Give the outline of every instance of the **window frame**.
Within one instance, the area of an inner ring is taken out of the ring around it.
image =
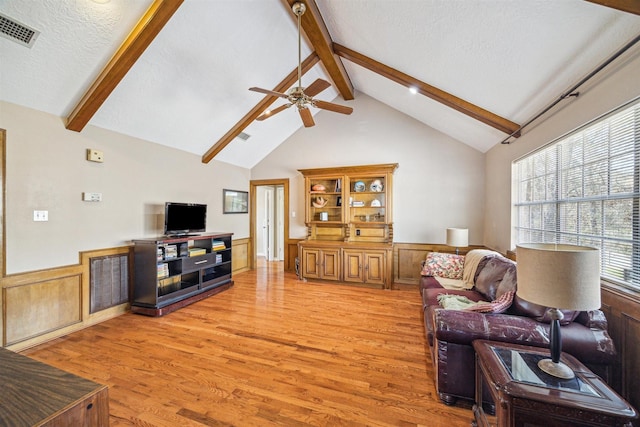
[[[512,246],[521,243],[567,243],[599,247],[601,259],[601,280],[640,294],[640,96],[582,125],[512,162]]]

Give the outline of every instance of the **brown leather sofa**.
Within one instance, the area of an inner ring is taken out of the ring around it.
[[[443,309],[438,301],[438,295],[444,294],[465,296],[474,301],[492,301],[509,290],[517,288],[515,263],[496,252],[482,257],[473,276],[473,289],[448,289],[443,287],[436,276],[421,276],[420,291],[422,295],[425,331],[434,367],[436,389],[441,400],[447,404],[455,404],[458,398],[473,400],[475,395],[475,357],[472,342],[477,339],[507,342],[549,348],[549,326],[547,308],[528,303],[515,296],[509,308],[503,313],[486,313],[463,310]],[[615,361],[616,354],[613,342],[607,332],[607,322],[603,312],[599,310],[584,312],[563,311],[565,318],[561,328],[562,350],[573,355],[606,381],[610,378],[610,368]],[[489,392],[482,395],[489,396]]]

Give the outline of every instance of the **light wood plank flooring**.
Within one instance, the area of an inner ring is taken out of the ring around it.
[[[432,365],[424,337],[418,290],[381,290],[299,281],[294,274],[282,272],[281,263],[266,263],[256,270],[234,275],[235,287],[160,318],[127,314],[23,352],[30,357],[109,386],[111,426],[354,426],[469,426],[473,417],[470,408],[444,406],[436,397],[432,374]]]

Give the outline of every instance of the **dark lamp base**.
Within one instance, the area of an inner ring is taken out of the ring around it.
[[[538,366],[541,370],[550,375],[558,378],[567,379],[571,379],[575,377],[574,371],[565,364],[561,362],[555,362],[550,359],[543,359],[538,362]]]

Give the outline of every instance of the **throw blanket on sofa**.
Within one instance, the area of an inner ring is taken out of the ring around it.
[[[478,265],[482,259],[486,256],[496,256],[500,255],[499,253],[491,250],[479,249],[474,249],[467,253],[465,259],[465,264],[463,272],[463,288],[468,289],[473,288],[474,284],[474,280]]]
[[[504,313],[511,305],[516,291],[509,291],[492,302],[482,301],[475,302],[465,296],[452,294],[441,294],[436,297],[441,306],[446,309],[457,310],[463,310],[474,311],[484,313]]]
[[[449,294],[441,294],[437,296],[438,303],[445,309],[458,310],[463,310],[469,308],[477,303],[467,297],[461,295]]]

